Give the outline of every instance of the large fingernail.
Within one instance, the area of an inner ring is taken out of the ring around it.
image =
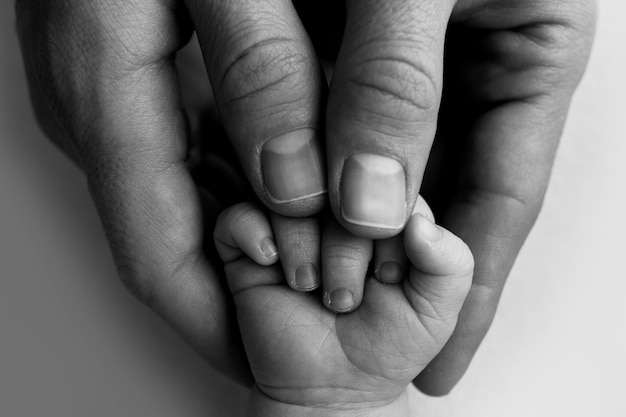
[[[265,187],[270,200],[275,203],[282,203],[300,200],[326,192],[324,159],[318,141],[316,130],[312,129],[300,129],[269,140],[264,146],[261,156],[261,163]]]
[[[336,312],[342,313],[351,311],[354,307],[354,297],[351,291],[347,289],[343,288],[339,288],[334,290],[330,293],[326,292],[324,296],[326,304],[329,308]]]
[[[319,286],[318,271],[314,264],[306,264],[298,267],[295,272],[295,281],[297,289],[304,291],[311,291]]]
[[[360,153],[351,156],[344,164],[341,186],[341,203],[342,215],[345,220],[356,225],[387,229],[397,229],[403,227],[405,222],[406,203],[405,190],[406,184],[404,166],[397,160],[390,157],[372,154]]]

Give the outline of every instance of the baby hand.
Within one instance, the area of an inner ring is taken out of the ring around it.
[[[315,293],[295,292],[288,287],[276,253],[270,254],[268,250],[274,235],[265,214],[249,204],[239,204],[225,211],[219,218],[215,233],[216,246],[225,265],[226,277],[236,305],[239,324],[247,355],[256,384],[250,407],[250,416],[309,416],[380,415],[399,416],[406,412],[406,402],[403,396],[407,386],[424,368],[445,344],[454,329],[457,317],[470,286],[473,272],[473,258],[467,246],[457,237],[417,213],[409,222],[404,233],[404,248],[411,265],[408,277],[398,284],[384,284],[374,279],[367,279],[361,306],[351,314],[337,315],[326,309]]]

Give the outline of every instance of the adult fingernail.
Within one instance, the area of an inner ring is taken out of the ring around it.
[[[347,289],[343,288],[339,288],[334,290],[330,293],[325,293],[326,303],[329,308],[336,312],[347,312],[353,309],[354,305],[354,297],[351,291]]]
[[[424,216],[420,214],[421,220],[421,233],[423,238],[429,242],[434,242],[438,240],[442,237],[442,232],[439,227],[434,224],[431,220]]]
[[[375,272],[376,278],[380,281],[387,283],[396,283],[402,280],[404,272],[401,267],[397,262],[388,261],[381,264],[379,268]]]
[[[278,255],[278,251],[275,243],[273,239],[269,237],[265,237],[261,242],[260,248],[261,252],[262,255],[267,259],[271,259]]]
[[[300,200],[324,193],[326,189],[324,160],[315,129],[300,129],[269,140],[264,146],[261,156],[261,163],[265,186],[269,199],[275,203],[282,203]]]
[[[356,225],[387,229],[397,229],[402,228],[405,222],[406,203],[405,190],[406,184],[404,166],[397,160],[390,157],[372,154],[360,153],[351,156],[344,164],[341,186],[341,203],[342,215],[345,220]]]
[[[315,265],[311,264],[306,264],[298,267],[295,272],[295,280],[297,289],[305,291],[311,291],[319,286],[318,271]]]

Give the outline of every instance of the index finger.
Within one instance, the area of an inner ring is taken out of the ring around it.
[[[221,121],[253,189],[264,204],[276,213],[287,216],[307,216],[318,212],[326,202],[326,184],[321,116],[326,86],[313,47],[291,2],[283,0],[261,1],[241,0],[237,1],[187,0],[203,52]]]

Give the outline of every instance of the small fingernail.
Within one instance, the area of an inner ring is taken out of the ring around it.
[[[276,245],[274,241],[271,237],[265,237],[261,242],[261,253],[265,258],[269,259],[273,258],[278,255],[278,253]]]
[[[341,200],[342,216],[347,221],[359,225],[378,228],[394,229],[403,228],[405,221],[406,204],[405,189],[406,185],[404,168],[400,162],[394,158],[372,154],[361,153],[353,155],[346,160],[343,170],[341,186]]]
[[[434,224],[431,220],[424,216],[420,214],[421,220],[421,233],[424,239],[430,242],[434,242],[438,240],[442,237],[442,232],[439,227]]]
[[[324,159],[318,141],[316,130],[312,129],[300,129],[269,140],[264,146],[261,156],[261,163],[265,187],[271,202],[282,203],[295,201],[321,194],[326,192]]]
[[[401,267],[397,262],[388,261],[381,264],[379,268],[375,272],[376,278],[380,281],[388,283],[396,283],[401,281],[403,277],[404,272]]]
[[[318,271],[315,265],[311,264],[306,264],[298,267],[295,272],[295,281],[297,289],[305,291],[311,291],[319,286]]]
[[[339,288],[334,290],[330,293],[326,292],[324,296],[327,306],[336,312],[348,312],[352,310],[354,306],[354,297],[351,291],[347,289],[343,288]]]

